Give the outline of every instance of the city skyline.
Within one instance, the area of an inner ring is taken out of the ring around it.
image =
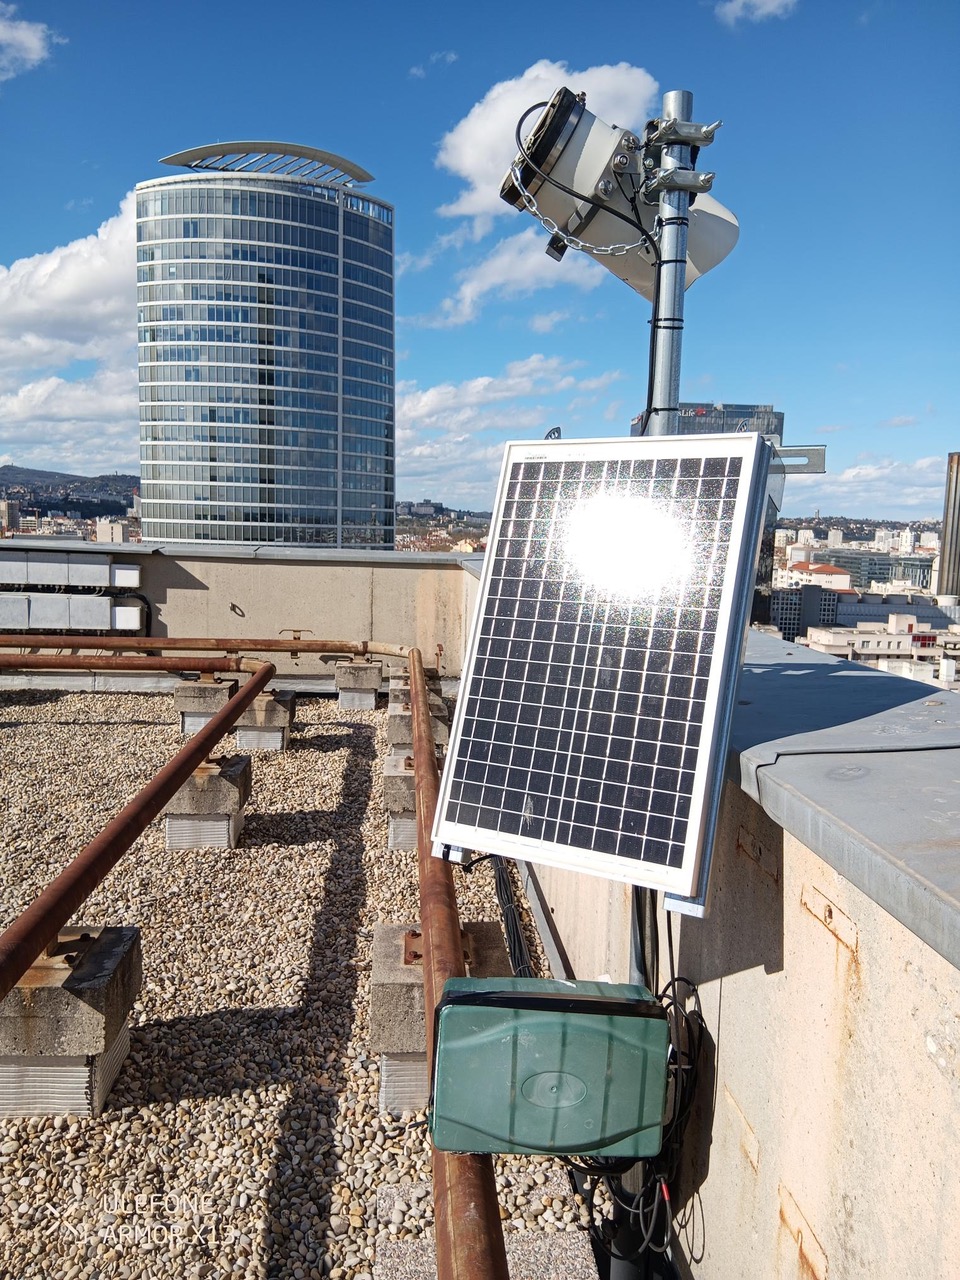
[[[590,108],[607,120],[634,127],[658,112],[664,89],[691,88],[698,119],[727,121],[699,165],[717,172],[714,194],[741,218],[741,241],[727,260],[688,294],[681,397],[688,401],[770,403],[785,414],[786,444],[827,444],[827,477],[791,477],[782,510],[841,510],[891,519],[937,518],[942,511],[947,452],[956,446],[952,294],[957,282],[956,253],[948,243],[932,272],[913,270],[896,248],[912,229],[890,224],[889,191],[902,189],[917,151],[918,114],[952,122],[958,115],[951,61],[959,19],[953,4],[878,2],[831,6],[809,0],[679,0],[656,31],[648,21],[636,44],[614,34],[631,30],[636,8],[616,4],[599,24],[562,2],[548,31],[535,13],[473,31],[470,15],[432,9],[419,28],[379,0],[368,11],[361,57],[326,60],[322,79],[289,75],[289,31],[264,28],[249,4],[211,4],[192,14],[190,38],[179,44],[162,113],[144,111],[138,49],[155,36],[149,15],[135,9],[81,12],[60,0],[31,6],[0,5],[0,114],[10,146],[0,273],[0,462],[77,471],[133,470],[137,454],[132,187],[177,145],[234,137],[306,139],[366,166],[398,213],[398,497],[441,491],[450,505],[488,509],[506,439],[537,439],[558,425],[566,438],[626,435],[644,400],[648,305],[595,263],[571,251],[560,265],[545,256],[545,235],[497,197],[519,115],[563,83],[586,92]],[[298,13],[299,41],[350,48],[355,41],[347,16]],[[241,92],[234,68],[249,64],[249,30],[257,29],[256,92]],[[938,169],[937,191],[947,209],[958,179],[949,164]]]

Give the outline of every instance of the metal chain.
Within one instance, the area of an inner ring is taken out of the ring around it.
[[[524,206],[541,224],[550,235],[559,237],[568,247],[598,256],[621,256],[635,249],[650,251],[650,241],[654,239],[652,234],[632,244],[617,244],[609,246],[596,246],[579,239],[562,230],[554,220],[540,210],[534,197],[523,185],[520,162],[515,161],[511,167],[511,175],[520,194]]]

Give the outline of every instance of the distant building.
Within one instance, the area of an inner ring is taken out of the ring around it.
[[[189,171],[137,184],[137,210],[142,530],[145,539],[169,542],[293,543],[378,549],[394,547],[394,256],[392,207],[357,191],[372,176],[351,162],[314,148],[275,143],[232,142],[195,148],[162,161]]]
[[[838,592],[816,584],[793,588],[773,588],[771,602],[771,622],[780,632],[784,640],[793,643],[798,636],[804,635],[811,626],[831,625],[836,621],[838,598]]]
[[[20,529],[20,507],[18,502],[10,500],[0,500],[0,526],[4,531],[15,532]]]
[[[774,410],[771,405],[739,404],[715,404],[707,402],[681,402],[679,406],[677,434],[757,432],[782,443],[783,436],[784,414]]]
[[[774,570],[773,587],[797,587],[807,585],[816,585],[830,587],[835,590],[847,590],[851,588],[850,573],[829,563],[813,563],[806,561],[792,563],[788,568]]]
[[[960,451],[948,454],[941,542],[940,560],[937,587],[938,594],[960,595]]]
[[[904,555],[878,552],[870,549],[843,548],[811,548],[809,559],[819,563],[829,562],[850,573],[853,590],[868,591],[873,583],[882,584],[904,579],[913,589],[930,590],[932,578],[933,556],[929,554],[916,553],[912,555]]]
[[[96,523],[96,539],[98,543],[126,543],[130,541],[130,526],[128,520],[110,520],[98,519]]]
[[[842,546],[844,541],[844,534],[842,529],[829,529],[827,537],[827,546],[831,548]]]

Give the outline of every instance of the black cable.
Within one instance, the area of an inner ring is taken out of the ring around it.
[[[519,909],[517,905],[507,865],[503,857],[495,856],[494,861],[495,889],[500,907],[507,940],[508,951],[514,976],[528,978],[535,977],[534,967],[522,929]]]

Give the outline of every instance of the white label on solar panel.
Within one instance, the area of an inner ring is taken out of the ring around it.
[[[511,444],[507,446],[434,826],[434,853],[458,846],[586,872],[688,896],[696,886],[704,845],[714,826],[732,701],[752,581],[769,446],[756,434]]]

